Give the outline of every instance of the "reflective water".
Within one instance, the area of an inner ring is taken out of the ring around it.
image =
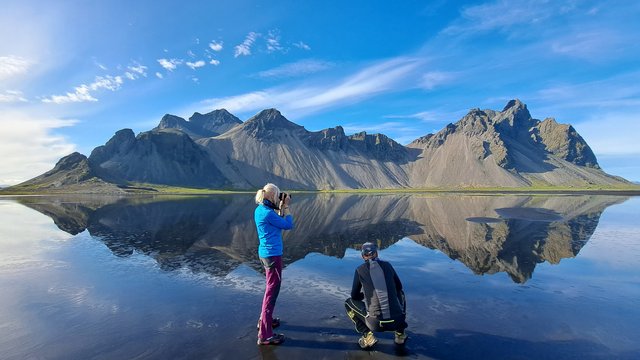
[[[284,347],[256,347],[256,325],[264,284],[252,215],[254,206],[251,195],[196,197],[71,198],[39,197],[0,198],[0,352],[2,358],[100,359],[253,358],[503,358],[578,358],[583,359],[640,358],[640,308],[636,305],[640,295],[640,198],[603,196],[314,195],[295,194],[292,207],[297,227],[285,235],[284,282],[275,312],[284,320],[281,330],[288,337]],[[343,301],[348,295],[353,272],[361,261],[356,247],[366,240],[379,243],[381,257],[393,263],[407,290],[410,341],[404,350],[393,347],[392,334],[382,334],[374,352],[359,351],[352,325],[343,313]]]

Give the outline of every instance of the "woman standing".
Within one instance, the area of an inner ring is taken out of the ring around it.
[[[282,257],[283,251],[282,230],[289,230],[293,228],[293,218],[289,211],[290,196],[281,192],[276,185],[269,183],[257,191],[255,199],[257,206],[254,215],[259,241],[259,257],[265,269],[266,275],[266,287],[262,305],[260,320],[258,326],[258,345],[280,345],[284,340],[284,334],[273,334],[273,328],[279,325],[278,319],[273,319],[273,313],[280,288],[282,277]]]

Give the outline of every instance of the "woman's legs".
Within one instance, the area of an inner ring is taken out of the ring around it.
[[[264,340],[273,336],[272,324],[273,318],[273,313],[278,295],[280,290],[282,277],[282,256],[273,256],[275,257],[261,258],[260,259],[266,271],[266,287],[262,305],[258,337],[259,339]]]

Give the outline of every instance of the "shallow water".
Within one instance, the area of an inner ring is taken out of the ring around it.
[[[637,220],[640,197],[595,196],[317,195],[295,195],[292,208],[297,228],[285,235],[284,280],[276,311],[288,340],[281,347],[257,347],[255,327],[265,283],[259,262],[251,196],[93,198],[85,197],[1,197],[0,203],[0,352],[2,359],[117,359],[340,358],[426,358],[583,359],[640,358],[637,336],[640,332],[640,225]],[[364,241],[376,241],[381,248],[380,257],[391,262],[403,281],[408,299],[409,341],[405,349],[395,349],[391,334],[382,334],[373,352],[359,350],[356,335],[343,309],[355,267],[362,262],[356,247]]]

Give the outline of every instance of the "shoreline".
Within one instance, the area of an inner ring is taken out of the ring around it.
[[[501,188],[457,188],[397,189],[346,189],[324,190],[284,190],[291,193],[306,194],[357,194],[364,195],[387,194],[451,194],[474,195],[603,195],[640,196],[640,186],[631,188]],[[116,192],[88,192],[66,191],[22,191],[0,190],[0,197],[17,196],[67,196],[71,195],[88,196],[116,196],[120,197],[135,196],[161,196],[165,195],[176,196],[196,196],[219,195],[254,194],[254,190],[226,190],[183,188],[155,188],[149,187],[144,190],[136,189],[132,191]]]

